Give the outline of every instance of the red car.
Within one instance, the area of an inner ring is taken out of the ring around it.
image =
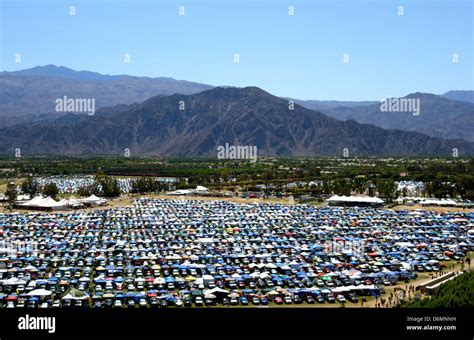
[[[278,304],[283,304],[283,299],[280,297],[276,297],[274,300],[275,303]]]

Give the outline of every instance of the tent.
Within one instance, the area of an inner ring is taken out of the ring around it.
[[[377,197],[363,196],[344,196],[332,195],[327,201],[329,205],[348,205],[371,206],[379,206],[384,204],[383,200]]]
[[[35,206],[42,202],[44,199],[44,197],[40,196],[35,196],[35,197],[28,201],[21,204],[19,205],[24,206]]]
[[[53,293],[52,292],[44,289],[36,289],[31,291],[26,295],[31,296],[49,296]]]
[[[93,194],[92,195],[86,198],[80,200],[81,203],[86,203],[94,205],[99,205],[107,203],[107,200],[103,198],[100,198]]]
[[[226,294],[226,297],[230,292],[228,290],[222,289],[218,287],[215,287],[215,288],[207,290],[204,293],[204,295],[215,294]]]

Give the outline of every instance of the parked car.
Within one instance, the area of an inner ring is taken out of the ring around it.
[[[151,297],[149,301],[150,301],[150,306],[153,307],[157,307],[159,304],[159,302],[157,298],[155,297]]]
[[[241,297],[240,299],[240,303],[243,305],[248,305],[248,301],[246,297]]]
[[[192,301],[189,297],[185,297],[183,300],[183,303],[185,307],[191,307],[192,305]]]
[[[198,306],[203,306],[203,301],[202,297],[198,296],[195,299],[195,305]]]
[[[333,295],[331,294],[326,294],[325,296],[325,300],[330,303],[335,303],[336,301]]]
[[[347,296],[347,298],[350,302],[357,303],[358,301],[357,295],[354,293],[349,293]]]

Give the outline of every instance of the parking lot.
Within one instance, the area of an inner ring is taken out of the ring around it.
[[[474,213],[441,213],[429,211],[393,211],[385,209],[317,207],[306,205],[291,206],[279,204],[238,203],[220,200],[180,200],[141,198],[135,200],[131,206],[89,211],[0,214],[0,306],[7,308],[94,307],[130,308],[224,306],[319,306],[359,305],[379,297],[396,285],[408,285],[422,273],[437,273],[446,268],[446,263],[464,258],[472,246]]]

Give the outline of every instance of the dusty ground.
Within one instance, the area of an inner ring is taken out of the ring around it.
[[[266,199],[260,198],[250,199],[252,198],[228,197],[218,197],[196,196],[180,196],[161,194],[147,194],[146,197],[165,199],[196,200],[210,201],[215,200],[221,200],[238,203],[275,203],[282,204],[293,205],[296,203],[288,198],[272,198]],[[407,206],[405,205],[398,205],[390,209],[392,209],[396,211],[403,210],[413,211],[418,209],[422,210],[440,212],[474,212],[474,209],[466,209],[455,207],[424,207],[420,205]],[[121,207],[131,205],[134,198],[141,197],[137,194],[126,194],[117,198],[109,199],[109,205],[101,207],[85,208],[84,210],[106,209],[112,207]],[[77,198],[77,195],[71,194],[60,194],[57,199],[67,198],[73,196]],[[319,206],[326,206],[326,203],[312,202],[308,204]],[[2,187],[6,187],[6,183],[0,183],[0,192],[2,192]],[[0,206],[0,212],[4,212],[5,210],[3,206]],[[21,184],[21,179],[16,182]],[[24,212],[29,210],[20,210]]]

